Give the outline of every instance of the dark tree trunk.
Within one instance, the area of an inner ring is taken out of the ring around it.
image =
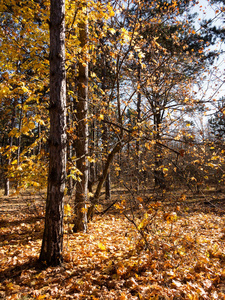
[[[155,186],[157,187],[161,187],[159,188],[164,189],[166,188],[165,177],[162,169],[163,161],[162,150],[161,146],[156,143],[162,141],[161,140],[161,127],[160,129],[161,123],[161,118],[160,111],[156,104],[156,108],[154,112],[154,128],[155,132],[154,137],[156,144],[155,142],[155,168],[154,172]]]
[[[109,173],[107,175],[105,185],[105,198],[106,200],[110,200],[111,198],[111,183],[110,170]]]
[[[6,158],[4,170],[4,194],[5,196],[9,196],[10,190],[10,183],[9,179],[8,172],[11,162],[11,157],[7,158]],[[13,113],[12,118],[10,124],[11,131],[14,128],[15,124],[16,113],[16,109],[15,107],[16,105],[14,101],[13,106]],[[12,148],[13,144],[13,137],[11,136],[9,136],[8,141],[8,145],[10,149]]]
[[[50,105],[49,109],[50,117],[49,158],[49,170],[46,209],[45,226],[40,257],[40,261],[45,264],[54,266],[60,264],[63,260],[62,256],[63,244],[63,227],[64,205],[64,194],[66,174],[66,83],[65,60],[65,4],[64,0],[51,0],[50,19]]]
[[[9,196],[10,187],[9,183],[9,179],[8,176],[5,176],[4,181],[4,194],[5,196]]]
[[[94,195],[91,200],[91,205],[88,210],[88,221],[91,217],[92,218],[94,210],[94,205],[97,204],[99,199],[102,187],[107,177],[109,170],[111,164],[116,154],[122,149],[122,145],[121,142],[118,142],[111,151],[108,156],[104,166],[102,175],[100,178],[97,186]]]
[[[93,120],[91,126],[89,143],[90,149],[90,156],[92,157],[94,155],[97,148],[97,135],[96,124],[96,120]],[[90,182],[92,186],[97,179],[96,162],[92,162],[90,163],[89,172],[89,182]],[[93,114],[97,114],[96,113],[94,108]],[[89,191],[90,192],[91,192],[90,188]]]
[[[136,141],[136,169],[137,179],[136,188],[138,193],[140,186],[140,171],[139,173],[140,168],[140,164],[141,160],[140,155],[140,142],[139,137],[140,133],[138,129],[138,137]],[[137,97],[137,123],[139,123],[141,119],[141,94],[139,89],[138,88]],[[138,85],[140,85],[141,81],[141,66],[139,61],[138,66]]]
[[[80,45],[82,48],[82,56],[80,59],[78,67],[79,68],[78,83],[78,89],[77,118],[77,139],[75,145],[76,154],[77,158],[77,167],[82,174],[80,177],[81,180],[77,182],[76,186],[75,205],[75,216],[73,231],[76,232],[80,231],[87,232],[87,205],[88,183],[88,163],[87,159],[88,151],[88,126],[87,122],[88,112],[88,63],[86,55],[87,53],[86,45],[87,47],[88,28],[87,19],[79,22],[79,35]]]
[[[104,155],[107,157],[109,149],[108,142],[108,129],[107,124],[104,123],[103,126],[103,135],[102,135],[104,151]],[[110,200],[111,198],[111,185],[110,170],[109,168],[107,176],[105,180],[105,198],[106,200]],[[102,55],[102,89],[104,93],[106,89],[106,64],[104,55]],[[105,119],[108,120],[108,116],[106,114]]]

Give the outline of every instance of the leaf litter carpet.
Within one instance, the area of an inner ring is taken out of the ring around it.
[[[69,219],[65,223],[64,248],[64,264],[59,267],[40,268],[38,264],[38,258],[40,251],[44,222],[42,208],[38,213],[22,203],[21,199],[7,198],[2,198],[0,209],[0,299],[92,299],[116,299],[120,300],[145,299],[175,299],[208,299],[225,299],[225,215],[213,209],[199,209],[191,210],[181,208],[176,220],[166,218],[165,210],[159,210],[154,216],[154,222],[150,215],[148,229],[138,226],[143,222],[141,218],[134,218],[137,228],[121,214],[117,213],[100,216],[96,216],[89,226],[88,233],[72,233]],[[13,212],[12,206],[16,208]]]

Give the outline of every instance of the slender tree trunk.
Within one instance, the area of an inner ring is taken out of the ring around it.
[[[73,136],[71,136],[70,139],[67,140],[67,159],[68,165],[71,165],[72,163],[72,158],[74,153],[73,148]],[[70,103],[70,107],[67,116],[67,124],[68,128],[72,128],[73,124],[73,116],[72,112],[74,111],[72,100],[71,102],[69,98],[67,94],[67,107],[69,102]],[[75,184],[75,180],[74,179],[72,176],[69,176],[68,178],[67,187],[68,185],[68,190],[67,194],[71,196],[72,195]],[[70,175],[72,174],[70,167],[68,173],[68,175]],[[68,88],[71,90],[71,87]]]
[[[5,176],[4,181],[4,194],[5,196],[9,196],[10,187],[9,184],[9,180],[8,176]]]
[[[76,98],[72,100],[69,95],[69,92],[67,95],[67,108],[69,105],[69,109],[67,115],[67,126],[70,130],[71,129],[75,127],[74,124],[76,123],[75,118],[76,120],[75,114],[77,102],[76,103]],[[73,166],[72,158],[75,154],[75,142],[76,144],[75,138],[73,133],[71,136],[69,134],[69,138],[67,142],[67,154],[68,152],[67,158],[68,164],[71,168]],[[68,189],[68,195],[72,196],[75,187],[76,181],[73,177],[74,176],[69,176],[73,174],[72,170],[69,167],[68,174],[68,183],[67,181]],[[68,91],[73,91],[75,96],[77,96],[77,80],[74,80],[74,84],[71,82],[69,82]],[[70,75],[72,79],[76,79],[76,74],[77,72],[76,67],[76,63],[71,64],[71,75]]]
[[[139,136],[140,134],[138,129],[138,137],[136,141],[136,169],[137,179],[137,183],[136,188],[137,186],[137,192],[139,191],[140,185],[140,171],[139,173],[140,167],[140,160],[141,162],[140,155],[140,143]],[[137,97],[137,123],[139,123],[141,118],[141,94],[138,88]],[[138,85],[140,85],[141,81],[141,67],[139,62],[138,64]]]
[[[9,168],[12,160],[10,156],[6,160],[4,171],[4,194],[5,196],[9,196],[10,190],[10,183],[8,173]],[[11,118],[10,127],[12,131],[13,127],[14,129],[15,123],[16,107],[15,109],[16,104],[14,103],[13,102],[14,108],[13,106],[13,111],[12,120]],[[13,144],[13,137],[11,136],[9,136],[8,141],[8,145],[10,149],[12,148]]]
[[[107,157],[109,149],[108,142],[108,131],[107,124],[104,123],[103,126],[103,135],[102,137],[103,139],[104,155]],[[109,168],[108,173],[105,182],[105,198],[106,200],[111,199],[111,185],[110,170]],[[106,64],[104,54],[102,54],[102,89],[105,93],[106,87]],[[108,120],[108,116],[105,116],[106,120]]]
[[[94,210],[94,205],[97,204],[98,201],[100,196],[101,190],[106,179],[109,171],[110,166],[116,154],[121,150],[123,146],[122,146],[121,142],[118,142],[111,151],[108,156],[106,162],[104,166],[103,171],[101,178],[100,178],[95,192],[94,195],[91,200],[91,205],[88,210],[88,220],[92,217]]]
[[[21,134],[17,139],[17,145],[18,149],[17,150],[17,165],[19,168],[20,163],[20,159],[21,147],[21,138],[22,140]],[[19,128],[18,126],[19,131],[21,130],[23,118],[23,109],[21,108],[19,116]],[[20,183],[20,177],[18,178],[16,178],[16,190],[19,187]],[[23,99],[22,101],[22,106],[23,104]],[[38,125],[39,127],[39,124]]]
[[[90,156],[92,157],[94,155],[97,148],[96,141],[97,134],[96,129],[96,120],[93,120],[91,126],[91,131],[90,135],[91,139],[89,140],[90,146]],[[92,162],[90,163],[89,174],[89,179],[91,186],[96,181],[97,177],[96,166],[96,162]],[[97,112],[93,111],[94,114]],[[91,192],[90,189],[89,191]]]
[[[162,168],[161,168],[163,163],[162,150],[161,146],[156,143],[155,144],[155,167],[154,174],[155,182],[155,186],[159,186],[162,189],[166,188],[165,179],[164,174]],[[160,142],[161,138],[161,127],[160,129],[161,121],[160,110],[157,110],[157,106],[154,114],[155,140],[155,142]]]
[[[111,182],[110,169],[109,171],[106,178],[105,187],[105,195],[106,193],[105,198],[106,200],[110,200],[111,198]]]
[[[77,159],[77,167],[82,174],[80,177],[81,181],[78,181],[76,185],[75,206],[75,216],[73,231],[76,232],[80,231],[87,232],[87,205],[88,183],[88,163],[87,159],[88,151],[88,125],[87,121],[88,113],[88,63],[86,55],[87,53],[87,47],[88,29],[87,18],[79,23],[79,35],[80,45],[82,48],[82,56],[79,62],[78,69],[79,67],[78,84],[78,89],[77,118],[77,139],[75,145]]]
[[[49,160],[49,170],[46,209],[45,226],[40,257],[40,261],[45,264],[54,266],[60,264],[63,259],[62,255],[63,247],[63,227],[64,205],[64,194],[66,175],[66,82],[65,59],[65,4],[64,0],[51,0],[50,17],[50,105],[49,109],[50,117]]]
[[[75,182],[72,176],[70,176],[68,180],[68,192],[67,194],[71,196],[73,194],[73,190],[75,183]],[[72,144],[69,144],[67,145],[68,149],[68,160],[71,160],[73,153]]]

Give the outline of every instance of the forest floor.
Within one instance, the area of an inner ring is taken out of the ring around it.
[[[72,233],[70,221],[70,216],[65,222],[64,249],[64,262],[62,266],[41,269],[38,264],[38,257],[40,252],[44,223],[44,200],[37,196],[13,196],[7,197],[1,196],[0,203],[0,299],[91,299],[113,300],[152,299],[194,299],[225,299],[225,199],[223,193],[211,193],[205,198],[191,196],[187,197],[181,196],[176,203],[150,202],[146,204],[145,199],[138,197],[139,205],[139,213],[124,210],[125,201],[117,203],[108,211],[102,214],[98,213],[89,224],[88,233]]]

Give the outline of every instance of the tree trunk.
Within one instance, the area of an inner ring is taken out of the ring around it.
[[[103,126],[103,135],[102,135],[104,151],[104,156],[108,157],[107,156],[109,150],[108,141],[108,131],[107,124],[104,123]],[[105,182],[105,198],[106,200],[110,200],[111,198],[111,185],[110,170],[109,168],[108,173]],[[104,55],[102,53],[102,89],[104,93],[106,90],[106,64]],[[108,116],[106,114],[105,119],[108,120]]]
[[[96,124],[96,120],[93,120],[91,125],[90,136],[89,142],[90,150],[90,156],[92,157],[94,155],[97,148],[97,137]],[[92,185],[94,184],[94,183],[97,179],[96,162],[92,162],[90,163],[89,172],[89,180]],[[95,110],[94,109],[93,113],[96,114]],[[90,189],[89,192],[91,192]]]
[[[78,69],[79,67],[78,84],[78,89],[77,118],[77,139],[75,145],[76,155],[78,159],[77,162],[77,167],[82,174],[80,177],[81,181],[78,181],[76,185],[75,206],[75,216],[73,231],[76,232],[80,231],[87,232],[87,205],[88,183],[88,163],[87,159],[88,151],[88,126],[87,122],[88,112],[88,63],[86,55],[87,51],[86,46],[87,48],[88,29],[87,18],[79,23],[79,35],[80,45],[82,48],[82,56],[79,62]]]
[[[6,176],[4,179],[4,194],[5,196],[9,196],[10,187],[9,182],[9,178]]]
[[[136,167],[137,181],[136,186],[137,192],[139,192],[140,184],[140,171],[139,173],[141,161],[140,152],[140,142],[139,138],[140,134],[140,130],[138,128],[138,136],[136,142]],[[137,123],[140,123],[141,117],[141,94],[139,89],[138,88],[137,95]],[[139,61],[138,63],[138,83],[139,87],[141,83],[141,66]],[[138,125],[139,127],[139,124]]]
[[[65,4],[64,0],[51,0],[50,17],[50,105],[49,109],[50,117],[49,158],[49,168],[48,185],[46,207],[45,227],[44,232],[41,251],[39,260],[46,265],[56,266],[62,262],[63,238],[64,195],[66,174],[66,82],[65,59]]]
[[[17,148],[18,146],[17,153],[17,165],[19,168],[20,163],[20,159],[21,147],[21,143],[22,139],[21,134],[17,139]],[[21,108],[19,116],[19,128],[18,126],[19,131],[21,130],[22,126],[23,116],[23,112],[22,108]],[[16,188],[17,190],[20,184],[20,177],[18,178],[17,176],[16,181]],[[23,103],[23,97],[22,99],[22,105]],[[39,127],[39,124],[38,125]]]
[[[105,198],[106,200],[110,200],[111,198],[111,180],[110,171],[109,171],[106,178],[105,187]]]
[[[99,199],[102,187],[107,177],[109,170],[111,164],[115,156],[122,148],[123,147],[121,142],[118,142],[111,151],[108,156],[106,162],[104,166],[103,171],[101,178],[100,178],[95,192],[94,195],[91,200],[91,205],[88,210],[88,221],[91,217],[92,218],[94,210],[94,205],[97,204]]]
[[[10,183],[9,179],[8,172],[11,162],[12,158],[9,156],[6,160],[4,170],[4,194],[5,196],[9,196],[10,190]],[[12,118],[10,124],[11,131],[14,128],[15,124],[15,119],[16,111],[15,105],[16,107],[15,101],[13,104],[14,108]],[[13,137],[11,136],[9,136],[8,141],[8,145],[10,149],[12,148],[13,144]]]
[[[164,174],[162,168],[163,163],[162,150],[161,146],[158,144],[156,143],[161,141],[161,127],[160,129],[161,122],[161,118],[160,111],[156,104],[156,108],[154,114],[154,128],[155,132],[154,136],[155,142],[155,158],[154,156],[155,162],[155,167],[154,174],[155,184],[156,188],[157,186],[161,188],[161,189],[165,189],[166,187],[165,179]]]

